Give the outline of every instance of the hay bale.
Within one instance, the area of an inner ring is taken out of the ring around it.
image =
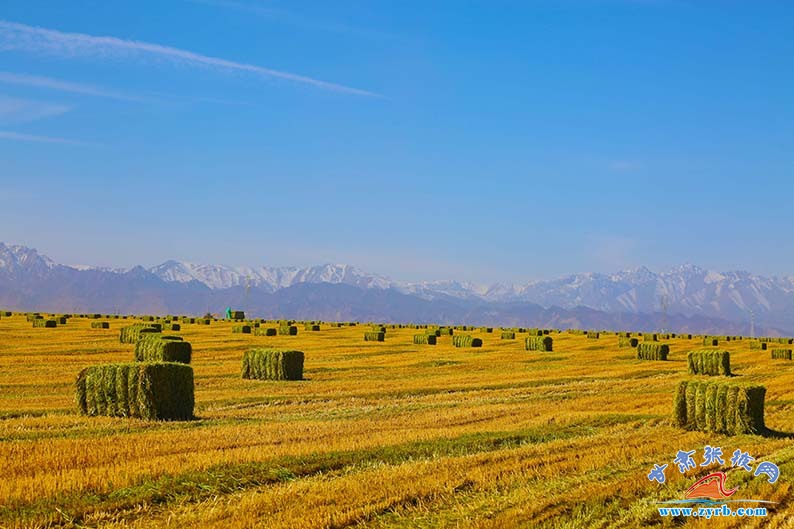
[[[263,327],[260,327],[255,329],[254,334],[257,336],[276,336],[277,334],[277,329],[271,327],[267,328]]]
[[[245,315],[244,311],[231,311],[231,319],[236,321],[240,321],[245,320]]]
[[[288,324],[282,324],[279,326],[278,333],[280,335],[290,336],[294,336],[298,334],[298,330],[297,326],[293,325],[286,323]]]
[[[413,343],[415,344],[432,345],[436,345],[438,337],[434,334],[416,334],[413,339]]]
[[[91,322],[91,328],[105,329],[109,329],[110,327],[109,322],[103,321],[93,321],[95,322]]]
[[[386,333],[382,332],[369,331],[364,333],[364,341],[374,341],[383,342],[385,338],[385,334]]]
[[[92,366],[84,369],[79,373],[76,383],[76,400],[80,413],[91,416],[104,415],[119,417],[133,417],[154,420],[184,420],[193,418],[194,400],[194,388],[193,371],[190,366],[179,363],[148,362],[144,363],[109,364]]]
[[[669,353],[669,345],[656,342],[645,342],[637,344],[637,359],[646,360],[659,360],[666,361]]]
[[[684,380],[679,383],[674,394],[673,413],[677,423],[681,428],[733,435],[762,433],[766,430],[764,420],[764,402],[766,390],[764,386],[728,381]]]
[[[618,348],[633,347],[637,347],[638,343],[639,343],[637,338],[631,338],[623,336],[619,336],[618,341]]]
[[[643,341],[648,342],[655,342],[659,341],[659,339],[658,334],[654,333],[643,333]]]
[[[174,362],[188,364],[191,362],[192,350],[191,344],[176,336],[164,336],[152,333],[148,336],[143,334],[135,346],[135,360],[139,362]]]
[[[551,352],[553,349],[553,340],[550,336],[544,335],[546,336],[530,336],[525,339],[525,350],[547,352]]]
[[[142,323],[137,323],[132,325],[123,327],[120,330],[120,343],[126,343],[135,344],[142,333],[156,333],[162,331],[162,325],[155,323],[146,324]]]
[[[251,326],[249,325],[236,325],[232,326],[232,333],[252,334],[251,333]]]
[[[749,347],[752,351],[753,349],[757,350],[767,350],[767,346],[768,346],[767,342],[761,341],[750,341],[749,343]]]
[[[320,325],[316,324],[307,324],[304,326],[304,330],[313,332],[320,331]]]
[[[775,348],[771,350],[771,355],[772,359],[792,360],[792,349]]]
[[[440,337],[441,335],[441,331],[438,329],[427,329],[424,334],[431,335],[436,337]]]
[[[260,348],[245,351],[242,361],[242,378],[247,379],[276,380],[303,380],[304,353],[300,351]]]
[[[730,353],[725,350],[694,350],[687,353],[687,358],[689,374],[697,375],[722,376],[731,376],[730,363]]]
[[[600,333],[595,331],[587,331],[587,338],[592,339],[599,339],[600,337]]]
[[[453,335],[452,340],[454,346],[457,347],[474,347],[472,348],[482,347],[482,340],[479,338],[474,338],[469,335]]]
[[[719,342],[719,341],[716,337],[707,336],[703,338],[702,346],[718,346]]]
[[[32,320],[32,326],[35,328],[53,328],[57,327],[57,322],[53,319],[47,319],[40,318]]]
[[[501,333],[501,339],[506,340],[514,340],[516,336],[516,332],[514,332],[505,331]]]
[[[164,324],[162,328],[164,330],[177,331],[181,331],[181,325],[178,323],[172,323],[168,324]]]

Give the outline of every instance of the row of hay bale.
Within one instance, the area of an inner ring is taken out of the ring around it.
[[[87,415],[103,415],[160,420],[185,420],[193,417],[194,403],[194,384],[193,371],[190,364],[192,357],[192,345],[180,337],[162,334],[163,324],[151,322],[135,324],[120,328],[119,339],[121,343],[134,344],[134,363],[120,363],[91,366],[81,370],[76,382],[76,399],[79,411]]]

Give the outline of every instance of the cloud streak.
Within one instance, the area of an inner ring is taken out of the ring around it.
[[[70,33],[0,20],[0,51],[20,51],[34,53],[50,54],[65,57],[90,56],[104,58],[123,58],[147,56],[173,62],[223,70],[246,72],[264,77],[289,81],[331,91],[361,96],[380,97],[372,92],[296,74],[200,54],[182,49],[134,40],[127,40],[109,36],[96,36],[79,33]]]
[[[109,98],[127,101],[141,101],[140,98],[123,94],[98,87],[90,85],[75,83],[47,77],[16,73],[4,71],[0,71],[0,83],[10,84],[34,87],[79,94]]]
[[[0,123],[25,123],[49,117],[57,116],[65,113],[71,110],[69,106],[60,104],[41,102],[32,100],[7,97],[0,94]]]
[[[87,145],[83,142],[77,141],[56,137],[34,135],[0,130],[0,140],[22,141],[27,142],[58,144],[79,145]]]

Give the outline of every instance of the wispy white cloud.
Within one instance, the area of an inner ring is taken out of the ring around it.
[[[0,20],[0,51],[18,51],[48,54],[64,57],[91,56],[105,58],[153,57],[161,60],[225,70],[246,72],[265,77],[285,80],[312,86],[327,90],[363,96],[379,96],[372,92],[316,79],[296,74],[200,54],[177,48],[133,40],[127,40],[109,36],[96,36],[79,33],[70,33]]]
[[[71,110],[70,106],[54,103],[42,102],[33,100],[14,98],[0,95],[0,123],[24,123],[55,116],[63,114]]]
[[[86,145],[86,143],[78,141],[55,137],[19,133],[11,131],[4,131],[0,130],[0,140],[22,141],[29,142],[77,145]]]
[[[0,83],[10,84],[42,88],[72,93],[109,98],[128,101],[140,101],[141,98],[124,94],[99,87],[91,85],[76,83],[48,77],[16,73],[4,71],[0,71]]]

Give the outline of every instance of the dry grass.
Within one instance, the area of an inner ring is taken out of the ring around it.
[[[728,456],[736,447],[779,464],[783,475],[774,487],[755,477],[740,486],[743,493],[780,502],[763,527],[790,527],[794,445],[787,436],[725,436],[680,430],[672,425],[672,400],[677,382],[687,377],[686,353],[700,344],[673,338],[668,362],[637,361],[630,349],[619,349],[617,337],[605,334],[593,341],[582,335],[554,334],[554,352],[524,351],[523,341],[499,340],[499,335],[471,332],[483,340],[483,348],[454,348],[448,335],[440,337],[435,348],[413,344],[414,329],[388,329],[387,342],[362,342],[362,327],[330,328],[287,337],[231,334],[231,323],[183,325],[181,335],[192,344],[197,421],[155,424],[137,420],[78,416],[74,405],[74,380],[82,367],[102,362],[132,361],[134,346],[118,342],[119,321],[111,320],[111,330],[90,329],[90,320],[72,319],[55,329],[33,329],[24,317],[0,318],[0,454],[4,479],[0,481],[0,527],[75,526],[151,527],[373,527],[472,528],[673,526],[657,516],[652,501],[678,498],[693,480],[668,469],[668,482],[660,487],[645,477],[654,463],[671,462],[677,450],[721,445]],[[794,364],[771,360],[766,351],[753,350],[747,342],[730,342],[732,370],[743,379],[767,386],[766,426],[782,433],[794,432]],[[239,376],[242,353],[252,345],[303,350],[306,355],[303,381],[245,381]],[[713,519],[688,526],[746,527],[747,521]]]

